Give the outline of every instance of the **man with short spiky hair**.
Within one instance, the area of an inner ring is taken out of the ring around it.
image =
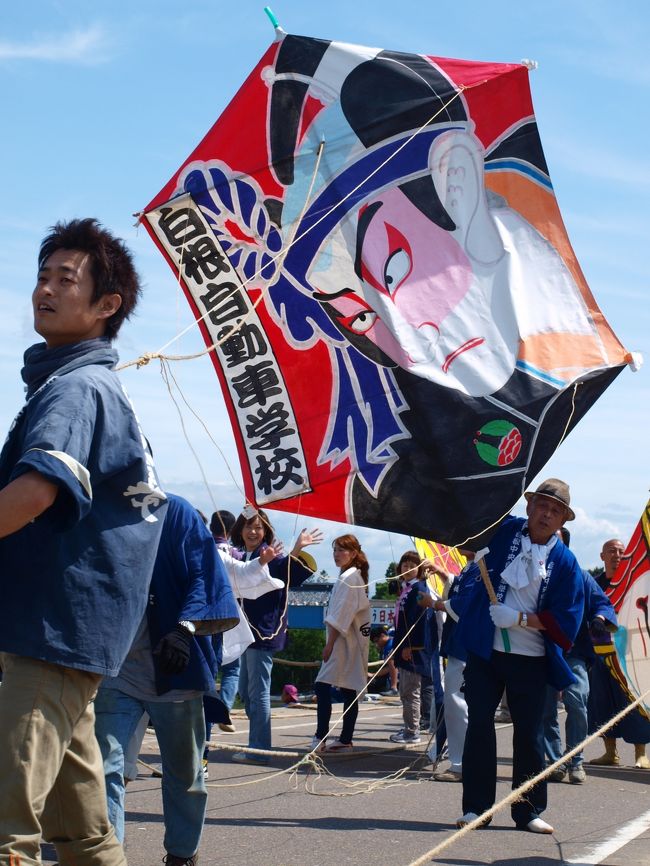
[[[103,675],[116,675],[143,616],[166,500],[158,485],[151,455],[125,392],[113,370],[118,358],[110,343],[135,307],[141,287],[128,249],[92,218],[57,224],[41,245],[37,283],[32,298],[35,329],[45,340],[26,350],[22,377],[27,386],[27,401],[14,422],[0,456],[0,666],[4,672],[0,696],[0,863],[40,864],[40,839],[53,840],[61,863],[79,866],[121,866],[126,860],[108,819],[101,757],[94,733],[93,699]]]

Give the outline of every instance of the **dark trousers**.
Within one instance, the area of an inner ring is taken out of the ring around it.
[[[314,688],[317,699],[317,725],[316,736],[320,739],[324,738],[329,730],[332,708],[332,686],[324,682],[316,682]],[[340,688],[338,690],[343,698],[345,714],[342,720],[342,730],[339,738],[342,743],[347,744],[352,742],[358,711],[357,692],[353,690]]]
[[[512,788],[514,789],[544,769],[543,726],[543,715],[546,692],[545,658],[503,653],[494,651],[489,662],[470,653],[465,670],[465,697],[468,707],[468,724],[463,755],[463,812],[483,813],[494,804],[496,795],[496,737],[494,721],[495,711],[505,690],[513,725],[513,761]],[[512,818],[517,826],[524,827],[547,807],[547,787],[545,782],[541,782],[528,792],[523,800],[511,806]]]

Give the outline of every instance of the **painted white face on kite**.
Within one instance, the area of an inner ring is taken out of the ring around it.
[[[501,274],[504,249],[490,214],[471,150],[455,138],[454,148],[437,148],[437,165],[432,173],[440,198],[457,226],[453,231],[440,227],[418,208],[398,185],[373,196],[332,235],[309,278],[320,293],[318,299],[326,301],[339,329],[362,351],[367,340],[385,357],[417,376],[475,397],[498,391],[512,375],[518,354],[519,336],[507,282]],[[487,224],[490,248],[473,249],[474,220],[484,233]],[[354,243],[355,253],[350,256],[350,244]],[[450,156],[456,150],[456,159],[452,162]],[[470,139],[463,133],[461,141]]]

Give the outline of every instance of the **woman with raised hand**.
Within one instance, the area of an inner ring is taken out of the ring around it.
[[[271,677],[274,653],[285,648],[287,637],[287,621],[288,589],[301,584],[313,574],[314,568],[300,557],[303,549],[322,540],[322,532],[318,529],[304,529],[299,535],[289,555],[277,556],[268,563],[269,575],[282,581],[284,585],[283,589],[274,590],[254,599],[243,598],[242,607],[255,639],[241,657],[239,689],[249,721],[249,745],[251,749],[270,750],[272,742],[270,697]],[[247,506],[232,528],[231,539],[232,545],[242,551],[245,559],[253,559],[274,542],[274,531],[265,511]],[[233,761],[240,763],[267,764],[270,756],[243,751],[233,754]]]
[[[370,626],[370,608],[368,598],[368,561],[355,535],[348,534],[337,538],[333,543],[333,557],[340,574],[331,594],[325,619],[327,636],[322,665],[316,679],[315,688],[317,699],[317,730],[312,742],[312,750],[334,752],[352,749],[352,742],[358,711],[357,695],[366,687]],[[338,687],[342,694],[344,703],[344,713],[340,737],[325,744],[325,738],[329,730],[332,706],[332,687]]]

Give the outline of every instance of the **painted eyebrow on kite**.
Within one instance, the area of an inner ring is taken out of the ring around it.
[[[318,301],[320,303],[325,303],[344,296],[352,296],[358,299],[358,295],[350,288],[344,288],[336,292],[332,293],[314,292],[312,296],[314,300]]]

